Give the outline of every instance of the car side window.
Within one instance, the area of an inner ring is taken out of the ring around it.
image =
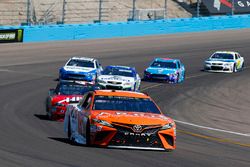
[[[99,63],[96,61],[95,60],[96,68],[99,68]]]
[[[89,108],[92,100],[92,93],[88,93],[82,105],[82,108],[87,109]]]
[[[237,60],[238,59],[238,55],[236,53],[235,55],[235,59]]]
[[[83,106],[84,102],[87,97],[88,94],[85,94],[81,100],[79,101],[78,106],[81,107]]]
[[[177,68],[180,68],[181,66],[179,61],[177,61]]]

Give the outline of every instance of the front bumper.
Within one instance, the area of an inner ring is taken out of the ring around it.
[[[161,150],[174,150],[176,147],[176,139],[174,129],[162,130],[159,128],[146,129],[141,133],[134,133],[130,128],[126,128],[121,126],[114,126],[113,128],[109,127],[101,126],[102,127],[100,131],[95,131],[97,132],[92,133],[92,144],[94,145],[113,148],[117,148],[138,149]]]
[[[204,65],[204,69],[205,71],[214,72],[225,72],[232,73],[233,71],[233,67],[231,66],[217,65]]]
[[[65,73],[60,73],[60,79],[65,80],[79,80],[84,81],[91,82],[95,80],[95,78],[90,75],[82,73],[68,72],[63,72]]]
[[[144,74],[144,79],[149,80],[162,80],[166,81],[170,83],[177,83],[178,81],[178,80],[177,76],[173,76],[164,74],[150,74],[146,73],[148,74]]]
[[[51,116],[52,120],[63,120],[65,115],[66,110],[66,106],[53,106],[51,109]]]
[[[113,84],[103,83],[99,83],[99,86],[103,89],[119,90],[125,90],[129,91],[133,90],[132,87],[133,86],[127,86],[120,84]]]

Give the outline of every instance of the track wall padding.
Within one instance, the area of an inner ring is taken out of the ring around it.
[[[20,28],[24,29],[24,42],[44,42],[51,41],[74,40],[91,39],[110,38],[140,36],[142,36],[168,34],[180,33],[193,32],[214,31],[219,30],[230,30],[235,29],[250,28],[250,15],[237,15],[233,16],[224,16],[210,17],[190,18],[172,19],[153,21],[136,21],[124,22],[104,23],[82,24],[51,25],[39,26],[6,26],[0,27],[0,29],[15,29]]]

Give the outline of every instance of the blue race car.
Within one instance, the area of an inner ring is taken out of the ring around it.
[[[179,83],[184,81],[185,77],[185,68],[183,64],[178,59],[160,58],[155,58],[153,62],[150,65],[144,72],[144,80],[155,80],[153,79],[168,81],[166,82],[173,83]]]
[[[59,71],[59,79],[62,80],[77,80],[91,82],[95,82],[96,78],[100,75],[103,69],[102,68],[102,67],[98,61],[98,60],[92,58],[80,57],[73,57],[68,60],[68,61]]]

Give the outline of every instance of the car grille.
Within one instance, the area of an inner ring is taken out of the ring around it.
[[[135,133],[131,128],[131,126],[135,126],[130,124],[129,126],[125,127],[116,124],[112,126],[117,129],[117,132],[115,136],[112,139],[109,144],[111,146],[126,146],[141,147],[145,147],[162,148],[163,146],[160,139],[158,135],[158,131],[159,131],[161,127],[154,127],[150,128],[150,126],[146,126],[142,127],[144,128],[141,133]],[[146,128],[148,128],[148,129],[144,129]]]
[[[165,80],[169,79],[169,76],[164,74],[151,74],[151,76],[150,74],[151,78],[160,79],[167,79]]]
[[[106,89],[113,89],[118,90],[122,90],[124,88],[121,86],[116,86],[106,85]]]
[[[71,78],[77,78],[82,79],[80,78],[85,78],[85,75],[81,74],[68,74],[68,77]]]
[[[108,81],[108,83],[118,85],[122,84],[122,82],[110,81]]]
[[[224,65],[221,63],[212,63],[212,65]]]
[[[213,66],[211,66],[211,70],[223,70],[223,67]]]

